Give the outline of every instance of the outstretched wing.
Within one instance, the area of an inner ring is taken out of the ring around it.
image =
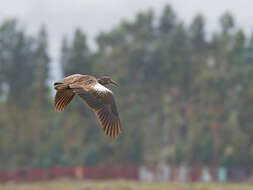
[[[82,88],[75,89],[72,91],[76,94],[87,103],[90,108],[95,112],[102,127],[102,128],[106,135],[113,137],[117,137],[118,135],[121,131],[121,125],[119,116],[114,98],[112,92],[108,89],[97,83],[97,85],[86,87],[87,86],[82,86]],[[98,87],[102,88],[100,89],[96,88]]]

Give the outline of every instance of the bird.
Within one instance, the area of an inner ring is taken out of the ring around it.
[[[58,111],[64,111],[64,110],[74,97],[76,95],[80,97],[95,113],[103,130],[106,135],[114,138],[118,136],[121,131],[122,133],[120,118],[117,110],[116,103],[113,96],[113,92],[109,89],[105,87],[105,85],[112,84],[119,88],[119,85],[108,76],[104,76],[99,78],[89,75],[78,74],[74,74],[64,78],[63,80],[54,83],[54,88],[56,91],[54,102],[55,109]]]

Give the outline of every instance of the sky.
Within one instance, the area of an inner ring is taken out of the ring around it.
[[[132,20],[138,12],[152,8],[157,16],[161,13],[165,5],[169,4],[172,6],[180,20],[182,20],[188,25],[197,13],[201,13],[205,16],[207,25],[207,31],[210,32],[217,29],[218,25],[218,19],[224,12],[229,11],[234,15],[237,25],[245,29],[249,34],[253,28],[253,0],[165,0],[81,0],[8,0],[6,1],[2,0],[0,8],[0,21],[1,21],[7,18],[17,18],[19,22],[25,28],[27,32],[33,35],[37,33],[42,25],[46,26],[49,36],[49,50],[52,60],[53,78],[60,78],[58,60],[62,37],[64,35],[71,36],[76,28],[79,27],[84,31],[88,38],[88,42],[91,47],[95,47],[94,39],[97,34],[102,31],[107,31],[118,24],[123,19],[128,20]]]

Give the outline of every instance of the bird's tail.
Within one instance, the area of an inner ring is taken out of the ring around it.
[[[55,82],[54,84],[54,88],[55,90],[59,90],[68,89],[69,87],[69,85],[64,83],[65,82],[60,82],[62,81],[59,82]]]

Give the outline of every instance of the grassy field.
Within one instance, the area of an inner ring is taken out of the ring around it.
[[[28,183],[30,184],[22,183],[17,184],[13,183],[8,183],[0,186],[0,190],[253,190],[253,184],[241,184],[237,183],[225,184],[209,184],[187,183],[183,184],[179,183],[145,183],[137,182],[115,181],[77,181],[59,180],[61,181],[40,182]]]

